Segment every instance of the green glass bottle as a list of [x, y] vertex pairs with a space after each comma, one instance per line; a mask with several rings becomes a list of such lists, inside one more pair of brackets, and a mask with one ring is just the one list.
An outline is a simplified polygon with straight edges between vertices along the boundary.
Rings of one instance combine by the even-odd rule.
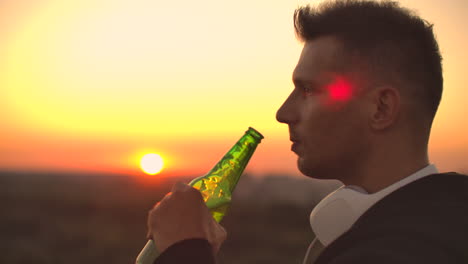
[[[231, 203], [231, 197], [239, 179], [247, 165], [250, 159], [263, 137], [260, 133], [253, 128], [249, 127], [247, 131], [214, 167], [205, 175], [194, 179], [188, 184], [200, 191], [206, 204], [216, 221], [220, 222], [226, 213]], [[159, 255], [154, 244], [153, 240], [149, 240], [136, 259], [136, 264], [152, 264]]]

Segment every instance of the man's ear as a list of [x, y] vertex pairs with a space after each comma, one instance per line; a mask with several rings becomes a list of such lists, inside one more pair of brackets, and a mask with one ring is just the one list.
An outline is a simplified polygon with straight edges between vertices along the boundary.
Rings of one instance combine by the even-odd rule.
[[393, 125], [397, 120], [399, 113], [401, 109], [401, 99], [399, 90], [392, 86], [383, 86], [375, 88], [372, 92], [372, 110], [369, 122], [370, 122], [370, 127], [375, 130], [384, 130]]

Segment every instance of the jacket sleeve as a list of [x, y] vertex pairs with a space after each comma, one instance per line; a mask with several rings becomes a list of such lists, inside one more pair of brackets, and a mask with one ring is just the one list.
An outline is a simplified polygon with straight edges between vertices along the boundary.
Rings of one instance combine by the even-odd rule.
[[212, 252], [212, 248], [208, 241], [204, 239], [188, 239], [176, 243], [172, 245], [164, 251], [162, 253], [155, 261], [154, 264], [182, 264], [186, 263], [195, 264], [215, 264], [215, 260]]
[[416, 263], [435, 264], [446, 263], [444, 264], [461, 263], [454, 252], [449, 252], [448, 248], [428, 238], [392, 234], [387, 236], [375, 238], [355, 245], [336, 255], [328, 261], [318, 263], [337, 264], [364, 263], [395, 264], [412, 264]]

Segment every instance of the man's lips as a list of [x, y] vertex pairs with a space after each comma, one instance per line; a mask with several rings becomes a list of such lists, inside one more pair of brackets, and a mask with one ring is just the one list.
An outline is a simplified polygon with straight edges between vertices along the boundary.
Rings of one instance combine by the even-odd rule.
[[298, 142], [301, 140], [297, 139], [299, 138], [294, 135], [291, 135], [290, 133], [290, 141], [295, 142], [293, 143]]
[[292, 143], [291, 150], [297, 154], [298, 153], [298, 149], [300, 142], [300, 141], [296, 134], [294, 133], [290, 130], [289, 132], [290, 140]]
[[297, 153], [298, 143], [293, 142], [292, 147], [291, 145], [291, 150], [296, 153]]
[[296, 153], [298, 153], [297, 150], [298, 152], [298, 147], [300, 143], [299, 141], [295, 140], [291, 140], [292, 142], [291, 150]]

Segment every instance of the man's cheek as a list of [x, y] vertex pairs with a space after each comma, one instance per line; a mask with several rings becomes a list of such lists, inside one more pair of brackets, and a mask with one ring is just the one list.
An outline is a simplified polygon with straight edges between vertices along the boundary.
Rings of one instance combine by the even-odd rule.
[[325, 94], [324, 99], [322, 102], [326, 107], [330, 111], [338, 111], [344, 108], [353, 99], [355, 92], [355, 88], [353, 84], [345, 76], [335, 75], [332, 80], [329, 84], [325, 86]]

